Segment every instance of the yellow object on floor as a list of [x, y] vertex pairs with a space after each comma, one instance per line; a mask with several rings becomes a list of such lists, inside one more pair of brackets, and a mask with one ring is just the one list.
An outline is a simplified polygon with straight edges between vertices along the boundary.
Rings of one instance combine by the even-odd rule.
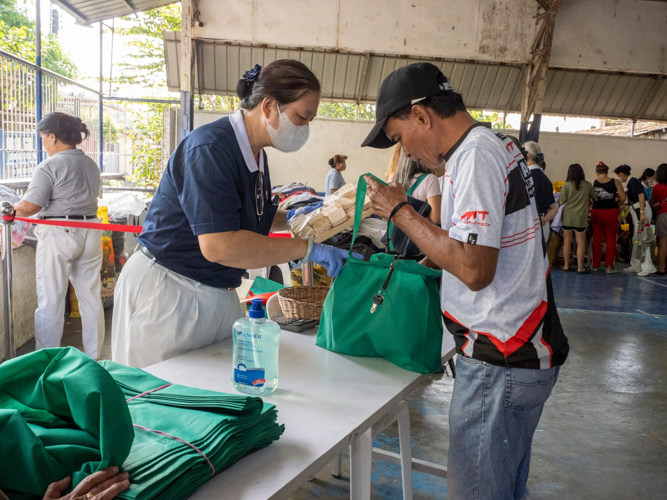
[[70, 286], [70, 318], [81, 318], [80, 314], [78, 300], [74, 288], [70, 282], [69, 288]]

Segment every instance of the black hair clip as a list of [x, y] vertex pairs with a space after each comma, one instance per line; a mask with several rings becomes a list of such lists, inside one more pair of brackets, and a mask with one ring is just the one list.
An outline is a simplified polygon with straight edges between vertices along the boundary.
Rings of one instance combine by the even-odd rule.
[[544, 160], [544, 154], [542, 153], [538, 153], [535, 157], [536, 161], [539, 163], [543, 162]]
[[245, 72], [243, 76], [243, 79], [249, 82], [255, 82], [259, 76], [263, 67], [258, 64], [256, 64], [253, 69], [250, 70]]

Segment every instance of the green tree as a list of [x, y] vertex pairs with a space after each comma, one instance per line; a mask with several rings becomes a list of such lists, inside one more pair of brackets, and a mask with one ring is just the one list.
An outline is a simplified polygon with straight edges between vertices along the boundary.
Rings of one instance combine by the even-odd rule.
[[162, 89], [166, 88], [165, 75], [165, 61], [163, 35], [163, 31], [180, 31], [181, 23], [181, 3], [177, 3], [137, 14], [136, 16], [122, 18], [123, 24], [114, 31], [119, 35], [128, 39], [127, 44], [135, 50], [127, 56], [127, 60], [118, 64], [122, 72], [121, 76], [114, 79], [117, 85], [137, 85], [151, 89]]
[[109, 116], [104, 116], [103, 130], [104, 138], [105, 142], [112, 143], [116, 143], [118, 140], [118, 130]]
[[128, 133], [132, 141], [132, 152], [133, 180], [141, 185], [158, 187], [163, 168], [162, 146], [163, 130], [163, 111], [169, 104], [153, 103], [130, 107], [130, 112], [133, 116], [133, 128]]
[[[356, 111], [356, 104], [352, 103], [338, 102], [324, 102], [320, 104], [318, 111], [318, 116], [324, 117], [346, 119], [353, 119], [357, 118]], [[375, 120], [375, 106], [371, 105], [363, 104], [359, 106], [359, 114], [358, 118], [364, 120]]]
[[[181, 7], [178, 3], [122, 18], [122, 25], [115, 28], [115, 33], [124, 38], [133, 51], [118, 66], [121, 72], [120, 76], [114, 77], [115, 91], [121, 86], [133, 86], [148, 89], [144, 97], [153, 98], [157, 92], [166, 90], [163, 31], [180, 31], [181, 21]], [[132, 152], [133, 180], [139, 184], [147, 186], [158, 186], [165, 160], [162, 156], [163, 110], [170, 105], [156, 103], [148, 104], [126, 103], [125, 107], [130, 113], [133, 125], [128, 133], [132, 141]], [[214, 109], [216, 101], [205, 99], [201, 106], [204, 109]]]
[[[0, 49], [18, 56], [32, 62], [36, 59], [36, 50], [35, 23], [27, 16], [26, 0], [21, 3], [17, 0], [0, 0]], [[42, 66], [50, 70], [69, 78], [75, 78], [78, 74], [78, 69], [69, 57], [62, 49], [57, 36], [50, 34], [42, 34]]]
[[497, 112], [480, 111], [474, 110], [469, 110], [469, 112], [474, 119], [478, 121], [487, 122], [491, 122], [494, 129], [503, 129], [503, 120], [499, 113]]

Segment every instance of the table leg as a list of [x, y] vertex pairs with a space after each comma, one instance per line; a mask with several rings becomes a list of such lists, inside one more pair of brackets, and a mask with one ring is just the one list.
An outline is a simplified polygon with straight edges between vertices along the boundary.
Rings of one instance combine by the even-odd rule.
[[408, 405], [403, 403], [400, 408], [398, 418], [399, 441], [400, 449], [403, 496], [403, 500], [412, 500], [413, 496], [412, 469], [411, 436], [409, 410]]
[[367, 431], [360, 435], [351, 443], [350, 460], [350, 496], [351, 500], [370, 500], [371, 481], [372, 451], [373, 440], [372, 429], [368, 429]]
[[330, 464], [331, 471], [331, 475], [336, 478], [340, 478], [342, 474], [342, 461], [343, 457], [341, 452], [336, 458], [334, 458]]

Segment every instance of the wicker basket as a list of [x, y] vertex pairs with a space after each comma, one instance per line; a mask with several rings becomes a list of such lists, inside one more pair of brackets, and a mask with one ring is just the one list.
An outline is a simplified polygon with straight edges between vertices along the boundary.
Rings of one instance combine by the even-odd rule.
[[319, 320], [321, 316], [324, 302], [330, 288], [323, 286], [299, 286], [282, 289], [278, 292], [279, 300], [284, 316], [289, 319], [310, 320]]

